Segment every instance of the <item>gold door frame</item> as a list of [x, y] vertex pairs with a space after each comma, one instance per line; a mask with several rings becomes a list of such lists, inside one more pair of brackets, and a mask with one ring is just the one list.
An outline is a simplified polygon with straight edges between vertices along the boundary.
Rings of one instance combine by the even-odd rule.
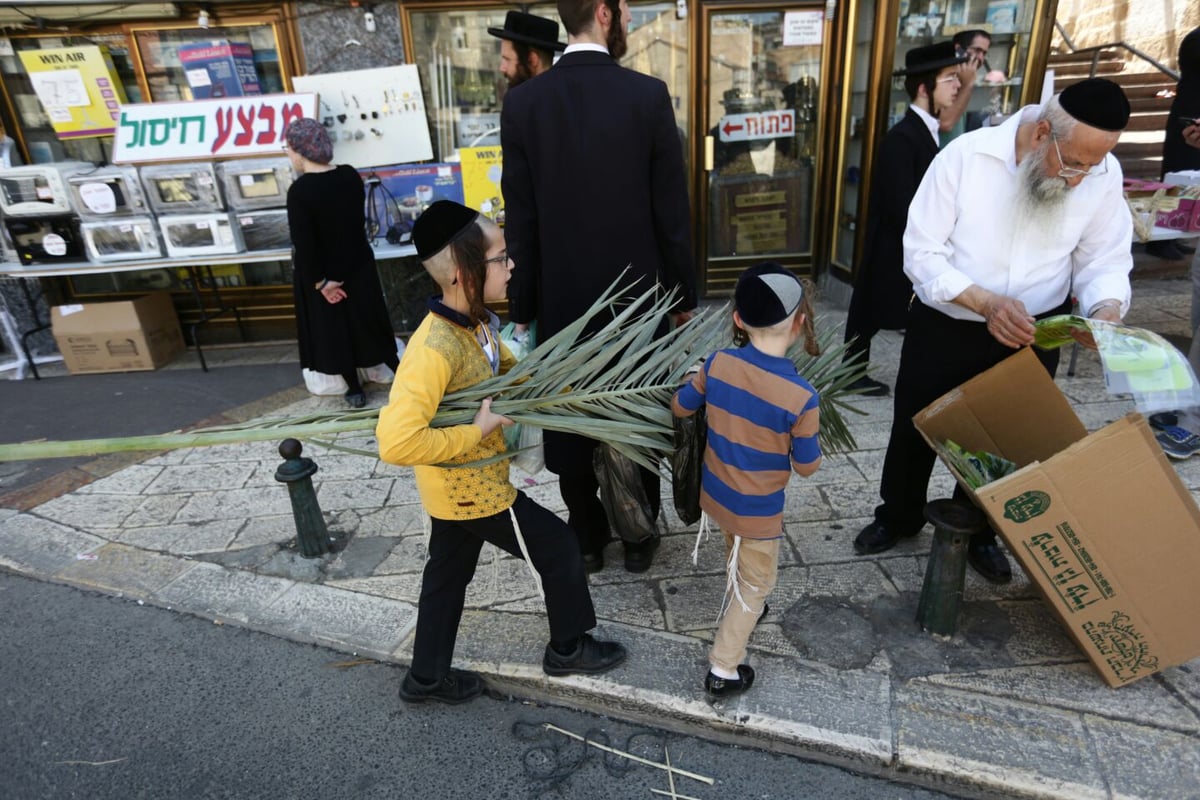
[[[692, 116], [692, 163], [697, 166], [693, 171], [692, 195], [694, 199], [695, 251], [700, 270], [698, 277], [701, 296], [731, 294], [736, 275], [752, 261], [763, 258], [752, 256], [712, 269], [709, 262], [708, 211], [710, 198], [708, 184], [712, 153], [707, 146], [707, 135], [715, 121], [708, 119], [709, 89], [711, 85], [709, 28], [712, 16], [722, 13], [781, 12], [799, 10], [825, 10], [825, 3], [809, 0], [794, 2], [775, 0], [750, 3], [724, 1], [701, 3], [692, 30], [698, 62], [694, 75], [695, 82]], [[828, 236], [820, 220], [824, 216], [819, 199], [824, 196], [829, 174], [826, 164], [827, 145], [825, 132], [829, 107], [829, 87], [833, 61], [831, 54], [837, 50], [834, 24], [824, 19], [819, 73], [821, 84], [817, 93], [817, 120], [816, 148], [813, 157], [813, 190], [810, 222], [812, 237], [807, 252], [779, 259], [785, 266], [812, 275], [816, 272], [819, 253], [823, 252]]]

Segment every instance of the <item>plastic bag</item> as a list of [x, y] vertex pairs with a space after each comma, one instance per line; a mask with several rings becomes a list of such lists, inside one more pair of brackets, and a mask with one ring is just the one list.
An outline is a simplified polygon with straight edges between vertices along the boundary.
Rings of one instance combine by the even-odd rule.
[[348, 387], [343, 377], [339, 375], [331, 375], [304, 368], [302, 374], [306, 388], [313, 395], [341, 395], [347, 391]]
[[[341, 395], [348, 391], [348, 386], [342, 376], [323, 373], [304, 368], [301, 372], [307, 391], [313, 395], [324, 396]], [[371, 367], [357, 369], [359, 379], [361, 383], [391, 384], [395, 376], [391, 368], [384, 363], [380, 363]], [[405, 344], [401, 339], [395, 338], [398, 359], [402, 357], [405, 349]]]
[[513, 464], [532, 477], [540, 472], [545, 466], [542, 429], [535, 426], [519, 425], [520, 429], [517, 442], [520, 450], [513, 460]]
[[593, 451], [593, 466], [600, 489], [600, 497], [611, 529], [616, 532], [622, 541], [636, 545], [660, 534], [639, 473], [640, 468], [637, 464], [608, 445], [601, 444]]
[[673, 421], [673, 437], [674, 449], [671, 462], [673, 496], [676, 513], [683, 522], [689, 525], [698, 521], [701, 516], [700, 500], [702, 467], [707, 437], [706, 409], [702, 407], [695, 413], [686, 417], [675, 417]]
[[523, 334], [517, 335], [514, 322], [509, 322], [500, 331], [500, 339], [518, 361], [528, 355], [536, 346], [536, 321], [534, 321]]
[[1090, 334], [1096, 345], [1102, 364], [1107, 392], [1111, 394], [1130, 394], [1138, 411], [1148, 414], [1158, 411], [1200, 407], [1200, 382], [1183, 354], [1157, 333], [1134, 327], [1071, 315], [1059, 315], [1038, 321], [1035, 325], [1035, 344], [1047, 350], [1075, 341], [1071, 332]]

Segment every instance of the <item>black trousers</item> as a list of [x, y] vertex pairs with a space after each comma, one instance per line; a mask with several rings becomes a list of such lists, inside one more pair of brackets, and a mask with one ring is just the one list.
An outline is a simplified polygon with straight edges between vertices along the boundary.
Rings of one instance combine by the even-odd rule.
[[[997, 341], [987, 330], [985, 323], [954, 319], [914, 299], [903, 344], [894, 398], [894, 416], [883, 468], [880, 492], [883, 503], [875, 509], [875, 520], [902, 535], [914, 534], [925, 524], [924, 511], [929, 480], [936, 456], [915, 428], [912, 418], [929, 404], [958, 385], [983, 372], [1016, 352]], [[1034, 353], [1053, 378], [1059, 361], [1059, 351], [1034, 349]], [[1059, 307], [1043, 314], [1038, 319], [1070, 311], [1069, 300]], [[994, 540], [995, 533], [989, 530], [983, 537]], [[956, 486], [955, 497], [966, 497]]]
[[867, 292], [864, 287], [855, 287], [851, 297], [845, 324], [844, 341], [850, 343], [844, 352], [843, 363], [870, 364], [870, 345], [872, 338], [879, 332], [880, 327], [868, 307]]
[[[429, 548], [429, 559], [424, 568], [413, 650], [412, 671], [425, 679], [440, 679], [449, 672], [468, 585], [472, 579], [483, 544], [488, 542], [517, 557], [522, 558], [510, 515], [508, 510], [491, 516], [473, 520], [433, 520]], [[568, 641], [595, 627], [596, 619], [575, 535], [560, 518], [518, 491], [512, 510], [515, 514], [534, 566], [542, 581], [552, 641]]]

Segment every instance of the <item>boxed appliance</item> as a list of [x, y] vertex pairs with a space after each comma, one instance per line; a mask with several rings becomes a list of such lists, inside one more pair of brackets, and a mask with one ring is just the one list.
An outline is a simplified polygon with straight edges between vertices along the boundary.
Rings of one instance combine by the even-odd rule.
[[212, 211], [221, 211], [225, 209], [213, 165], [207, 162], [141, 166], [140, 172], [147, 199], [154, 212], [160, 214], [176, 214]]
[[76, 218], [59, 216], [42, 218], [5, 218], [4, 223], [20, 263], [28, 265], [37, 264], [49, 265], [59, 263], [86, 261], [87, 257], [77, 226]]
[[291, 248], [290, 231], [286, 209], [271, 209], [236, 214], [246, 250], [252, 252], [275, 250], [285, 250]]
[[0, 170], [0, 212], [6, 217], [40, 217], [71, 214], [73, 210], [67, 185], [67, 176], [77, 171], [93, 169], [93, 165], [87, 162], [62, 162], [58, 163], [21, 166]]
[[88, 256], [93, 261], [103, 263], [158, 258], [163, 255], [157, 225], [154, 219], [148, 216], [104, 220], [85, 221], [80, 226]]
[[101, 219], [149, 214], [149, 208], [146, 202], [136, 168], [132, 167], [109, 166], [73, 174], [67, 177], [68, 189], [73, 210], [83, 219]]
[[215, 40], [214, 41], [184, 44], [178, 47], [178, 58], [183, 68], [194, 99], [249, 96], [262, 94], [251, 45], [244, 43]]
[[242, 253], [244, 249], [240, 226], [229, 212], [217, 212], [213, 213], [181, 214], [158, 217], [158, 221], [168, 257], [193, 257]]
[[182, 334], [169, 292], [156, 292], [130, 301], [109, 302], [56, 306], [51, 309], [52, 332], [70, 373], [85, 373], [153, 370], [168, 362], [184, 349]]
[[223, 162], [217, 167], [229, 209], [236, 211], [245, 211], [266, 208], [281, 208], [286, 206], [287, 192], [292, 182], [292, 173], [289, 160], [285, 158], [265, 158]]
[[1200, 628], [1195, 619], [1195, 577], [1200, 571], [1200, 510], [1161, 450], [1144, 418], [1136, 412], [1090, 434], [1031, 350], [1026, 348], [939, 398], [913, 418], [917, 428], [934, 450], [948, 439], [971, 451], [983, 450], [1015, 461], [1018, 471], [973, 490], [948, 460], [946, 465], [987, 516], [1066, 629], [1109, 685], [1119, 686], [1200, 656]]

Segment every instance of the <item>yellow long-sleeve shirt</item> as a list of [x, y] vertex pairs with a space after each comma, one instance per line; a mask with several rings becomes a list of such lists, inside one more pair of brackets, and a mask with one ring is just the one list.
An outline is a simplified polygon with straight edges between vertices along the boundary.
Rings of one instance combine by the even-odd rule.
[[[509, 479], [509, 459], [478, 467], [438, 467], [434, 464], [474, 462], [506, 451], [503, 433], [499, 428], [484, 439], [480, 428], [473, 424], [434, 428], [429, 425], [446, 393], [470, 387], [493, 375], [492, 366], [477, 339], [478, 324], [434, 301], [431, 310], [408, 342], [391, 389], [388, 405], [381, 410], [376, 430], [381, 459], [387, 463], [414, 467], [418, 491], [425, 508], [434, 518], [454, 520], [477, 519], [503, 511], [513, 504], [517, 493]], [[498, 374], [507, 372], [516, 361], [496, 334], [494, 316], [488, 333], [499, 348]]]

